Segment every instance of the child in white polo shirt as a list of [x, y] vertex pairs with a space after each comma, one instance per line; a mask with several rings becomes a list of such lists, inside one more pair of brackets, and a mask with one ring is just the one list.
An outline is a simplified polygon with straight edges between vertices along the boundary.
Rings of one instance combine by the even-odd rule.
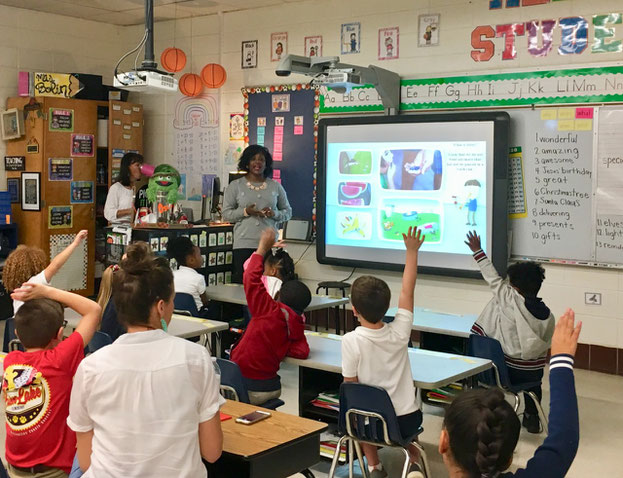
[[207, 310], [203, 309], [209, 303], [206, 293], [206, 288], [205, 277], [195, 269], [202, 267], [202, 259], [199, 247], [193, 244], [188, 237], [180, 236], [170, 241], [167, 248], [167, 253], [169, 257], [177, 259], [178, 269], [173, 272], [175, 289], [175, 293], [185, 293], [191, 295], [195, 302], [198, 311], [202, 317], [207, 314]]
[[[407, 251], [398, 308], [393, 322], [387, 324], [382, 321], [389, 306], [391, 295], [389, 288], [385, 282], [373, 276], [361, 276], [353, 284], [351, 292], [352, 311], [362, 325], [342, 338], [342, 373], [346, 382], [357, 382], [382, 387], [388, 392], [397, 415], [402, 436], [407, 436], [422, 424], [421, 400], [414, 385], [408, 354], [408, 345], [412, 328], [414, 301], [414, 290], [417, 274], [418, 251], [426, 238], [415, 228], [409, 228], [408, 234], [402, 234]], [[385, 478], [387, 474], [380, 463], [376, 445], [361, 444], [366, 457], [371, 478]], [[409, 451], [413, 463], [419, 458], [416, 448], [412, 446]]]

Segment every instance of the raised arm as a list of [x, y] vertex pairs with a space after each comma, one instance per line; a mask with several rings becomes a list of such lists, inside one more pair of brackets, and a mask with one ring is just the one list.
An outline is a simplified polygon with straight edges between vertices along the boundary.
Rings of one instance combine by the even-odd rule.
[[275, 241], [275, 231], [271, 228], [267, 228], [262, 233], [257, 250], [250, 258], [247, 269], [244, 271], [243, 282], [245, 294], [251, 316], [261, 315], [265, 314], [272, 308], [278, 309], [278, 304], [270, 295], [261, 281], [264, 269], [263, 263], [265, 255], [273, 245]]
[[76, 236], [73, 242], [59, 254], [52, 259], [49, 265], [45, 268], [44, 273], [46, 281], [49, 283], [54, 276], [67, 261], [71, 255], [80, 244], [84, 240], [87, 238], [88, 232], [87, 230], [81, 230]]
[[413, 227], [409, 227], [407, 234], [403, 234], [403, 238], [406, 248], [406, 258], [402, 281], [402, 286], [398, 304], [399, 309], [404, 309], [412, 313], [414, 307], [414, 292], [417, 276], [418, 254], [420, 248], [425, 240], [425, 236], [421, 234], [421, 231]]
[[513, 289], [508, 282], [501, 278], [499, 274], [485, 253], [482, 249], [480, 236], [474, 231], [467, 233], [467, 239], [465, 242], [471, 250], [476, 261], [481, 271], [483, 277], [498, 300], [503, 307], [513, 301]]
[[574, 325], [574, 312], [570, 309], [558, 320], [552, 340], [550, 367], [550, 399], [549, 432], [543, 443], [528, 462], [525, 469], [518, 470], [515, 475], [518, 478], [526, 478], [536, 476], [546, 476], [552, 478], [562, 478], [566, 475], [574, 460], [579, 444], [579, 423], [577, 399], [575, 388], [573, 370], [574, 357], [582, 324]]
[[65, 306], [70, 307], [82, 316], [76, 330], [82, 337], [85, 346], [89, 343], [98, 327], [101, 319], [101, 307], [95, 302], [89, 299], [76, 294], [40, 284], [25, 283], [19, 288], [13, 291], [11, 296], [14, 300], [25, 301], [37, 298], [47, 298], [59, 302]]

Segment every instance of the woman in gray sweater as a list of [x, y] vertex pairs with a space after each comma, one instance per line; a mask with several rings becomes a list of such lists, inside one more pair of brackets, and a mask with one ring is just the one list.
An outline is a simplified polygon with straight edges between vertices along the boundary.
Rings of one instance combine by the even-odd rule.
[[224, 199], [223, 218], [227, 221], [234, 223], [233, 266], [232, 282], [242, 283], [243, 264], [257, 248], [262, 231], [268, 227], [278, 229], [279, 224], [287, 221], [291, 218], [292, 210], [289, 204], [286, 193], [281, 185], [271, 179], [273, 158], [267, 148], [259, 145], [250, 145], [243, 152], [239, 160], [238, 170], [248, 172], [245, 176], [232, 182], [225, 190]]

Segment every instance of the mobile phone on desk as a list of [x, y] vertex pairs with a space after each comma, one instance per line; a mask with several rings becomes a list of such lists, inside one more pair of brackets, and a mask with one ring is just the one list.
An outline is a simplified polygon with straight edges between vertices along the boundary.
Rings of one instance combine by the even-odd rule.
[[234, 420], [238, 423], [241, 423], [247, 425], [249, 425], [257, 422], [267, 418], [272, 415], [268, 412], [257, 410], [250, 413], [239, 417]]

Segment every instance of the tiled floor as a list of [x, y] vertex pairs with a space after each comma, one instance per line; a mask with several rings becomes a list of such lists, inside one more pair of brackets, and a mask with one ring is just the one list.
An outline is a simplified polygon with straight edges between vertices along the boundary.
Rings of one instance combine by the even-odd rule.
[[[623, 476], [620, 453], [623, 448], [623, 377], [580, 370], [576, 370], [576, 385], [580, 410], [581, 439], [580, 448], [572, 468], [567, 476], [571, 478], [604, 477]], [[424, 405], [424, 432], [421, 436], [421, 442], [425, 447], [433, 478], [448, 477], [437, 451], [437, 442], [441, 427], [443, 409]], [[294, 365], [282, 364], [281, 373], [283, 389], [282, 399], [287, 403], [279, 411], [297, 414], [298, 370]], [[532, 435], [523, 431], [515, 455], [513, 467], [523, 466], [543, 440], [544, 435]], [[400, 456], [388, 450], [382, 452], [382, 458], [390, 473], [390, 477], [399, 476]], [[311, 468], [317, 478], [325, 478], [329, 470], [329, 460], [324, 460]], [[5, 428], [0, 426], [0, 448], [4, 459]], [[544, 403], [547, 412], [549, 396], [547, 380], [544, 384]], [[0, 336], [2, 336], [4, 322], [0, 322]], [[343, 470], [338, 476], [348, 476], [347, 471]], [[0, 411], [3, 412], [3, 399]], [[303, 475], [294, 475], [299, 478]]]

